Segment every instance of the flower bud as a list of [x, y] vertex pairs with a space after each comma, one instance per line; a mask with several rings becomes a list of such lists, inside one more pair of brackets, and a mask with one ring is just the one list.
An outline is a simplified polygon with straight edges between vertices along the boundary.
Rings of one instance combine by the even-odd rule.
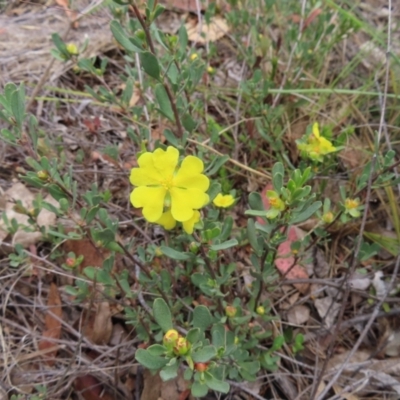
[[227, 317], [232, 318], [236, 316], [237, 312], [237, 308], [233, 306], [226, 306], [225, 308], [225, 312], [226, 316], [229, 316]]
[[332, 212], [330, 211], [329, 211], [322, 215], [322, 218], [321, 218], [323, 222], [328, 224], [332, 222], [334, 220], [334, 216]]
[[256, 309], [256, 313], [259, 315], [264, 315], [265, 313], [265, 308], [262, 306], [258, 306]]
[[156, 247], [155, 250], [155, 254], [157, 257], [161, 257], [163, 254], [163, 253], [159, 247]]
[[177, 355], [186, 355], [190, 349], [190, 344], [187, 340], [187, 339], [181, 336], [181, 337], [178, 338], [175, 345], [173, 349], [176, 356]]
[[198, 54], [196, 53], [194, 53], [190, 56], [190, 60], [193, 61], [198, 58]]
[[199, 244], [196, 242], [191, 242], [189, 246], [190, 253], [191, 252], [196, 255], [199, 250]]
[[70, 43], [66, 45], [67, 50], [70, 55], [77, 55], [79, 52], [77, 47], [74, 43]]
[[173, 329], [169, 329], [165, 334], [163, 338], [163, 343], [166, 347], [170, 348], [174, 347], [179, 337], [179, 333], [175, 330]]
[[239, 344], [239, 339], [236, 335], [234, 339], [234, 343], [235, 345]]
[[37, 175], [37, 176], [40, 180], [45, 181], [49, 178], [49, 175], [47, 171], [45, 170], [40, 170], [42, 171], [38, 171], [36, 175]]
[[195, 363], [194, 365], [194, 369], [198, 372], [204, 372], [206, 371], [208, 367], [208, 363], [204, 363], [200, 362], [199, 363]]
[[76, 265], [76, 259], [71, 257], [68, 257], [65, 262], [66, 265], [70, 268], [74, 268]]

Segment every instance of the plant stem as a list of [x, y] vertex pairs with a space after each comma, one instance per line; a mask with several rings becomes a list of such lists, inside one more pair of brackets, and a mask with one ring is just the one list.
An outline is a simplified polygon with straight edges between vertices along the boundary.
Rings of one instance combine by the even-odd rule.
[[[183, 128], [180, 119], [179, 114], [172, 92], [167, 82], [163, 79], [162, 83], [165, 89], [169, 99], [173, 112], [175, 119], [176, 124], [179, 138], [183, 138]], [[134, 13], [143, 29], [146, 37], [146, 40], [152, 54], [156, 56], [155, 47], [150, 33], [149, 26], [147, 25], [134, 1], [131, 2]]]

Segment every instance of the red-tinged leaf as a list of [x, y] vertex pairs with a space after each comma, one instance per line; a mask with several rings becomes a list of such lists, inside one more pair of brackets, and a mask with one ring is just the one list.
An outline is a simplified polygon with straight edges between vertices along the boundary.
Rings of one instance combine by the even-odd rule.
[[[308, 279], [308, 275], [305, 269], [301, 265], [295, 264], [294, 266], [295, 258], [291, 250], [291, 244], [294, 242], [302, 239], [302, 233], [303, 231], [299, 228], [293, 226], [288, 229], [288, 239], [279, 245], [277, 251], [277, 257], [275, 261], [275, 264], [279, 272], [283, 275], [288, 279]], [[302, 293], [306, 293], [310, 284], [303, 283], [293, 285]]]
[[61, 335], [61, 322], [62, 314], [61, 299], [56, 285], [53, 282], [50, 286], [47, 305], [48, 305], [48, 310], [45, 317], [45, 329], [43, 333], [43, 339], [39, 343], [39, 349], [43, 350], [55, 347], [54, 352], [50, 352], [44, 356], [48, 365], [53, 365], [55, 361], [55, 357], [57, 353], [57, 345], [55, 342], [55, 340], [59, 339]]
[[101, 126], [101, 121], [99, 117], [97, 116], [92, 119], [84, 119], [83, 122], [91, 134], [97, 134], [99, 129]]
[[94, 376], [90, 375], [83, 375], [85, 376], [77, 377], [74, 381], [74, 386], [77, 391], [87, 400], [95, 400], [100, 399], [100, 395], [102, 391], [102, 385]]
[[[302, 230], [295, 226], [293, 226], [288, 228], [287, 240], [279, 245], [277, 251], [277, 257], [275, 261], [275, 265], [280, 273], [285, 276], [286, 279], [308, 279], [309, 277], [304, 267], [298, 264], [294, 265], [295, 257], [291, 250], [291, 245], [293, 242], [301, 240], [304, 235]], [[263, 204], [265, 209], [269, 210], [270, 206], [269, 201], [266, 195], [268, 190], [273, 190], [273, 185], [270, 183], [263, 188], [261, 195]], [[302, 284], [293, 285], [302, 293], [306, 293], [310, 284]], [[261, 218], [257, 216], [257, 221], [261, 224], [265, 224], [265, 221]]]
[[185, 400], [189, 397], [190, 393], [190, 389], [188, 389], [184, 390], [184, 391], [180, 393], [179, 398], [178, 400]]
[[[265, 210], [269, 210], [270, 206], [269, 201], [267, 197], [267, 191], [269, 190], [273, 190], [273, 186], [271, 182], [264, 187], [264, 188], [261, 193], [261, 196], [262, 200]], [[257, 217], [256, 219], [259, 224], [264, 225], [265, 223], [265, 222], [262, 217]]]
[[313, 10], [307, 18], [304, 23], [303, 30], [303, 31], [314, 21], [316, 17], [322, 13], [322, 9], [318, 8], [314, 10]]

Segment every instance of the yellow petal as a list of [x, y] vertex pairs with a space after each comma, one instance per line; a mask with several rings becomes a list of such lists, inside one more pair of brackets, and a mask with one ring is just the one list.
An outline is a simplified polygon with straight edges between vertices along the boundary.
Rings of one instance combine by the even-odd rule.
[[223, 195], [220, 193], [214, 198], [213, 203], [218, 207], [227, 208], [231, 206], [234, 202], [235, 200], [233, 196], [231, 195]]
[[315, 122], [312, 127], [312, 132], [315, 137], [318, 138], [320, 137], [319, 127], [318, 122]]
[[176, 220], [173, 218], [170, 210], [164, 212], [159, 220], [156, 221], [156, 223], [163, 226], [165, 228], [163, 229], [169, 230], [173, 229], [176, 225]]
[[192, 218], [194, 209], [199, 209], [203, 207], [208, 201], [208, 195], [202, 191], [198, 189], [183, 189], [175, 187], [170, 190], [171, 198], [171, 211], [173, 216], [176, 220], [181, 222], [186, 221]]
[[130, 196], [130, 200], [134, 207], [139, 208], [143, 207], [143, 216], [150, 222], [155, 222], [162, 217], [163, 210], [164, 204], [164, 199], [166, 194], [166, 190], [163, 186], [155, 187], [149, 187], [141, 186], [133, 190]]
[[194, 225], [200, 220], [200, 212], [198, 211], [194, 211], [192, 218], [191, 218], [187, 221], [182, 222], [183, 229], [184, 229], [186, 233], [191, 234], [192, 234], [194, 229]]
[[201, 173], [204, 167], [202, 160], [196, 157], [192, 156], [187, 156], [183, 161], [179, 170], [176, 175], [174, 179], [174, 185], [179, 187], [186, 188], [196, 188], [205, 191], [208, 189], [210, 183], [208, 178]]
[[154, 167], [151, 166], [143, 168], [132, 168], [130, 175], [130, 181], [132, 185], [139, 186], [156, 185], [160, 185], [160, 183], [163, 179], [163, 177]]
[[154, 166], [164, 178], [171, 178], [175, 171], [176, 167], [178, 163], [179, 156], [179, 152], [175, 147], [169, 146], [166, 151], [160, 148], [155, 150], [152, 155], [153, 162]]

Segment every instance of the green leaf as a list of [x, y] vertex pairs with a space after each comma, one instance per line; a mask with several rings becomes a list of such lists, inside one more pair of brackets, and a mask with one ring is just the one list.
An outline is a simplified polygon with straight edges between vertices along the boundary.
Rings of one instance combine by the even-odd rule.
[[272, 178], [274, 190], [279, 194], [281, 193], [281, 191], [283, 184], [283, 175], [279, 173], [275, 173], [277, 174], [273, 175], [273, 180]]
[[186, 336], [186, 339], [192, 344], [196, 343], [199, 339], [200, 335], [201, 332], [199, 328], [192, 328], [188, 333]]
[[193, 397], [203, 397], [207, 395], [208, 391], [209, 390], [207, 385], [199, 382], [198, 381], [194, 381], [191, 388], [191, 393]]
[[400, 253], [400, 245], [399, 240], [395, 237], [391, 237], [375, 233], [368, 232], [364, 232], [364, 236], [368, 238], [370, 240], [379, 245], [391, 254], [397, 257]]
[[147, 350], [151, 355], [156, 356], [160, 356], [165, 354], [166, 352], [166, 348], [163, 346], [159, 344], [155, 344], [153, 345], [148, 347]]
[[258, 242], [258, 239], [255, 227], [255, 223], [253, 219], [249, 218], [247, 222], [247, 234], [249, 241], [250, 244], [254, 251], [255, 251], [256, 255], [260, 256], [262, 251], [262, 249]]
[[184, 380], [188, 381], [192, 379], [193, 375], [193, 371], [189, 368], [187, 368], [184, 372], [184, 376], [183, 374]]
[[225, 328], [223, 324], [214, 324], [211, 330], [212, 340], [212, 344], [218, 348], [223, 347], [226, 345], [226, 339], [225, 341], [226, 333]]
[[69, 59], [70, 55], [67, 49], [67, 47], [66, 45], [58, 33], [53, 33], [51, 37], [52, 37], [52, 40], [57, 49], [62, 55], [65, 59]]
[[180, 145], [178, 138], [177, 138], [171, 130], [167, 129], [165, 129], [163, 133], [163, 134], [168, 142], [173, 145], [173, 146], [178, 148]]
[[190, 114], [186, 113], [181, 117], [182, 126], [183, 125], [185, 129], [189, 132], [191, 132], [196, 128], [197, 124]]
[[204, 331], [211, 325], [212, 321], [212, 317], [210, 312], [206, 306], [200, 305], [195, 308], [193, 314], [193, 325], [196, 329], [196, 327], [201, 329], [200, 330]]
[[117, 42], [126, 50], [131, 52], [140, 53], [144, 50], [134, 45], [129, 39], [126, 33], [119, 22], [115, 20], [113, 20], [110, 25], [110, 28], [113, 35]]
[[166, 91], [164, 87], [160, 82], [159, 84], [157, 84], [154, 90], [155, 96], [160, 108], [159, 109], [160, 112], [167, 118], [171, 121], [174, 122], [174, 115], [169, 98]]
[[160, 376], [163, 381], [167, 381], [174, 378], [178, 376], [179, 363], [175, 363], [174, 365], [169, 365], [164, 367], [160, 372]]
[[157, 370], [163, 368], [168, 362], [168, 360], [164, 358], [152, 355], [147, 350], [143, 349], [138, 349], [135, 354], [135, 358], [137, 362], [138, 362], [145, 367], [152, 370]]
[[21, 84], [19, 88], [12, 93], [11, 100], [11, 106], [12, 112], [19, 127], [21, 127], [24, 121], [25, 117], [25, 92], [23, 84]]
[[212, 345], [208, 345], [192, 353], [192, 358], [194, 362], [207, 362], [209, 361], [216, 356], [217, 352], [216, 348]]
[[65, 192], [61, 189], [60, 189], [58, 185], [54, 184], [50, 184], [47, 188], [50, 194], [55, 200], [59, 201], [64, 198], [68, 198], [68, 197]]
[[238, 243], [239, 242], [235, 239], [231, 239], [229, 240], [219, 244], [212, 245], [211, 244], [210, 249], [215, 251], [224, 250], [232, 247], [237, 245]]
[[308, 219], [322, 206], [322, 202], [321, 201], [317, 201], [312, 204], [304, 211], [295, 216], [290, 220], [290, 224], [296, 224], [304, 221]]
[[247, 362], [239, 362], [238, 364], [240, 367], [241, 368], [245, 370], [249, 373], [253, 375], [257, 373], [260, 369], [260, 362], [258, 361], [251, 361]]
[[249, 203], [252, 209], [255, 210], [265, 210], [262, 200], [261, 196], [259, 193], [253, 192], [249, 194]]
[[224, 221], [221, 232], [220, 236], [220, 240], [226, 240], [230, 235], [232, 230], [233, 224], [233, 219], [231, 216], [227, 216]]
[[191, 256], [190, 255], [186, 253], [180, 252], [176, 250], [166, 246], [161, 246], [160, 249], [163, 254], [172, 259], [178, 260], [182, 261], [190, 259]]
[[211, 184], [210, 188], [208, 189], [208, 193], [210, 200], [211, 203], [215, 197], [221, 192], [221, 184], [217, 182], [213, 181]]
[[146, 51], [139, 54], [141, 64], [145, 72], [150, 76], [158, 80], [160, 79], [160, 67], [157, 58], [151, 53], [147, 51]]
[[208, 387], [212, 390], [227, 394], [230, 390], [230, 386], [227, 382], [221, 381], [215, 378], [210, 373], [206, 373], [205, 376], [205, 382]]
[[228, 161], [230, 157], [226, 155], [222, 156], [216, 156], [212, 162], [208, 167], [206, 171], [207, 176], [210, 176], [214, 174], [219, 171], [220, 168]]
[[185, 52], [186, 55], [186, 50], [188, 42], [188, 36], [187, 31], [185, 25], [181, 25], [178, 32], [179, 44], [179, 48], [181, 52]]
[[163, 331], [166, 332], [171, 329], [173, 328], [172, 318], [169, 306], [167, 304], [163, 299], [159, 298], [154, 301], [153, 306], [153, 314], [156, 321]]

